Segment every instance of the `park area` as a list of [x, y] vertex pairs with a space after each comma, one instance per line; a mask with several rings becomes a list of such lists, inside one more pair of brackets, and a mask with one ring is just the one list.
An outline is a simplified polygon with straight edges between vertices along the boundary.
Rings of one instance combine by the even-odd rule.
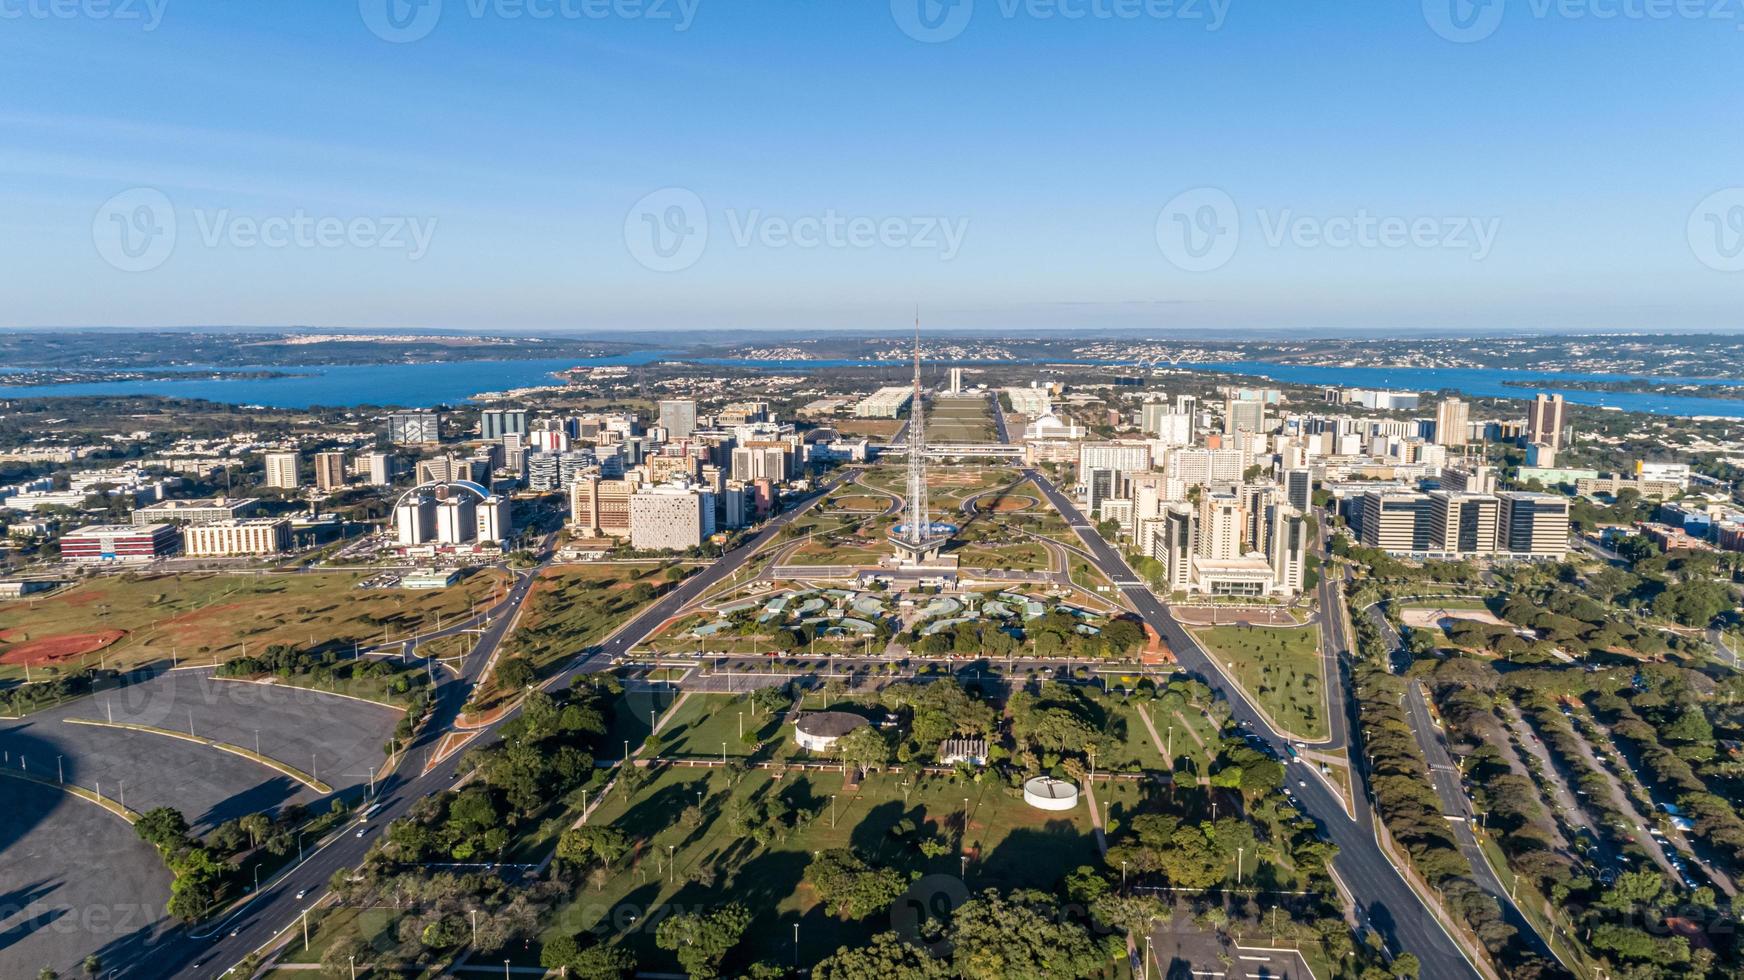
[[1268, 627], [1244, 624], [1194, 629], [1193, 633], [1241, 688], [1284, 731], [1307, 741], [1328, 738], [1329, 730], [1317, 629], [1313, 624], [1295, 627]]
[[[580, 931], [632, 948], [643, 968], [670, 973], [679, 968], [671, 953], [656, 947], [649, 920], [673, 911], [740, 901], [756, 914], [736, 959], [793, 962], [796, 925], [799, 962], [811, 963], [844, 945], [859, 945], [892, 926], [889, 912], [857, 922], [828, 914], [804, 874], [815, 853], [849, 846], [870, 863], [909, 872], [963, 879], [967, 889], [1029, 887], [1051, 889], [1069, 870], [1098, 861], [1086, 807], [1052, 814], [1030, 808], [1016, 791], [988, 776], [977, 782], [944, 775], [912, 777], [896, 772], [873, 774], [853, 789], [845, 786], [841, 772], [672, 767], [660, 769], [634, 793], [614, 790], [589, 821], [621, 828], [633, 841], [633, 851], [559, 913], [547, 939]], [[1137, 784], [1110, 786], [1117, 820], [1138, 803]], [[921, 853], [922, 842], [941, 845], [934, 858]]]
[[503, 592], [508, 577], [495, 570], [481, 570], [446, 590], [358, 589], [364, 573], [237, 575], [206, 573], [152, 575], [131, 573], [99, 577], [40, 600], [16, 600], [0, 606], [0, 680], [25, 680], [27, 665], [33, 681], [97, 665], [122, 670], [172, 660], [214, 662], [276, 645], [351, 653], [355, 645], [370, 646], [434, 627], [439, 619], [453, 621], [495, 601]]

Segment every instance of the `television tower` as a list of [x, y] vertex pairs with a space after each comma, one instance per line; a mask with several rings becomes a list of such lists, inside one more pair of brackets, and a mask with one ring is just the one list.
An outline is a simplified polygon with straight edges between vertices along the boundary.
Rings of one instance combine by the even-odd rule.
[[905, 524], [891, 538], [899, 563], [912, 566], [927, 565], [937, 560], [949, 536], [936, 534], [929, 515], [926, 452], [925, 414], [921, 373], [920, 322], [917, 308], [915, 324], [914, 369], [913, 390], [907, 440], [907, 506]]
[[926, 448], [925, 415], [923, 403], [919, 313], [917, 308], [915, 324], [914, 365], [913, 390], [908, 437], [908, 510], [906, 532], [910, 542], [918, 546], [930, 534], [931, 525], [928, 505], [925, 456]]

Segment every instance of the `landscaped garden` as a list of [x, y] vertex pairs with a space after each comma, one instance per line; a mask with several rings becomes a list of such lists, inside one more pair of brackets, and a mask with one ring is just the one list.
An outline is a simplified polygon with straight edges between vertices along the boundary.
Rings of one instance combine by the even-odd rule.
[[1245, 624], [1194, 629], [1195, 635], [1236, 683], [1285, 731], [1307, 740], [1325, 739], [1329, 732], [1321, 659], [1319, 653], [1319, 631], [1313, 624], [1296, 627], [1264, 627]]

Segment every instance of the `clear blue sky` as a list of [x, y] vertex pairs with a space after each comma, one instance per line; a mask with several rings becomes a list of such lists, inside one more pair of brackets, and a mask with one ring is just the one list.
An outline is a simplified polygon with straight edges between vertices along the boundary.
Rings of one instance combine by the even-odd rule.
[[[125, 1], [140, 20], [54, 17], [43, 0], [0, 0], [0, 322], [9, 325], [293, 325], [478, 329], [791, 327], [846, 330], [901, 325], [917, 301], [936, 328], [1383, 329], [1736, 329], [1744, 326], [1744, 272], [1725, 271], [1739, 234], [1744, 183], [1743, 2], [1726, 9], [1740, 19], [1599, 18], [1624, 0], [1598, 0], [1579, 18], [1541, 11], [1544, 0], [1507, 0], [1492, 35], [1458, 44], [1433, 30], [1419, 0], [1228, 0], [1214, 31], [1210, 0], [1174, 12], [1130, 0], [1059, 0], [1059, 4], [992, 0], [936, 11], [950, 40], [923, 44], [901, 29], [912, 0], [668, 0], [654, 18], [643, 3], [578, 0], [549, 20], [508, 15], [559, 0], [443, 0], [436, 21], [409, 21], [417, 39], [391, 44], [370, 30], [384, 1], [155, 0]], [[1159, 214], [1179, 195], [1203, 187], [1226, 194], [1240, 223], [1240, 244], [1210, 271], [1188, 271], [1159, 241]], [[1378, 218], [1431, 218], [1451, 247], [1327, 247], [1310, 237], [1362, 212]], [[637, 202], [666, 187], [694, 194], [656, 198], [655, 225], [695, 228], [680, 203], [700, 201], [709, 241], [658, 272]], [[248, 241], [249, 222], [300, 215], [341, 221], [366, 237], [269, 249]], [[888, 241], [800, 248], [779, 239], [787, 224], [834, 215], [880, 222]], [[161, 192], [176, 226], [168, 253], [116, 254], [142, 204], [139, 187]], [[1284, 215], [1307, 219], [1308, 238], [1267, 239]], [[1481, 259], [1458, 224], [1468, 218], [1494, 231]], [[430, 233], [415, 257], [409, 230], [392, 234], [403, 217]], [[949, 255], [939, 226], [962, 231]]]

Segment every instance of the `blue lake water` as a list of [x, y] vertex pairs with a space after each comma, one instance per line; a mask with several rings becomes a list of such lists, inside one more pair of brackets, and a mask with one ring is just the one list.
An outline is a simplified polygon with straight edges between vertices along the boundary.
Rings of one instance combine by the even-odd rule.
[[[158, 380], [15, 387], [0, 385], [0, 396], [19, 397], [147, 394], [286, 408], [367, 404], [419, 407], [461, 403], [478, 393], [556, 384], [555, 371], [580, 366], [636, 366], [681, 356], [669, 351], [642, 351], [613, 357], [264, 368], [292, 373], [295, 377], [246, 380]], [[1503, 384], [1509, 380], [1625, 381], [1639, 376], [1470, 369], [1325, 367], [1243, 361], [1191, 367], [1207, 370], [1267, 377], [1280, 382], [1433, 391], [1449, 388], [1474, 397], [1529, 398], [1535, 391], [1562, 392], [1569, 402], [1659, 414], [1744, 417], [1744, 401], [1632, 392], [1596, 392], [1549, 387], [1526, 389]], [[793, 361], [686, 358], [694, 363], [795, 372], [828, 367], [890, 366], [899, 363], [858, 360]], [[1073, 363], [1060, 359], [1047, 359], [1036, 363]], [[1718, 383], [1744, 385], [1737, 380]]]

